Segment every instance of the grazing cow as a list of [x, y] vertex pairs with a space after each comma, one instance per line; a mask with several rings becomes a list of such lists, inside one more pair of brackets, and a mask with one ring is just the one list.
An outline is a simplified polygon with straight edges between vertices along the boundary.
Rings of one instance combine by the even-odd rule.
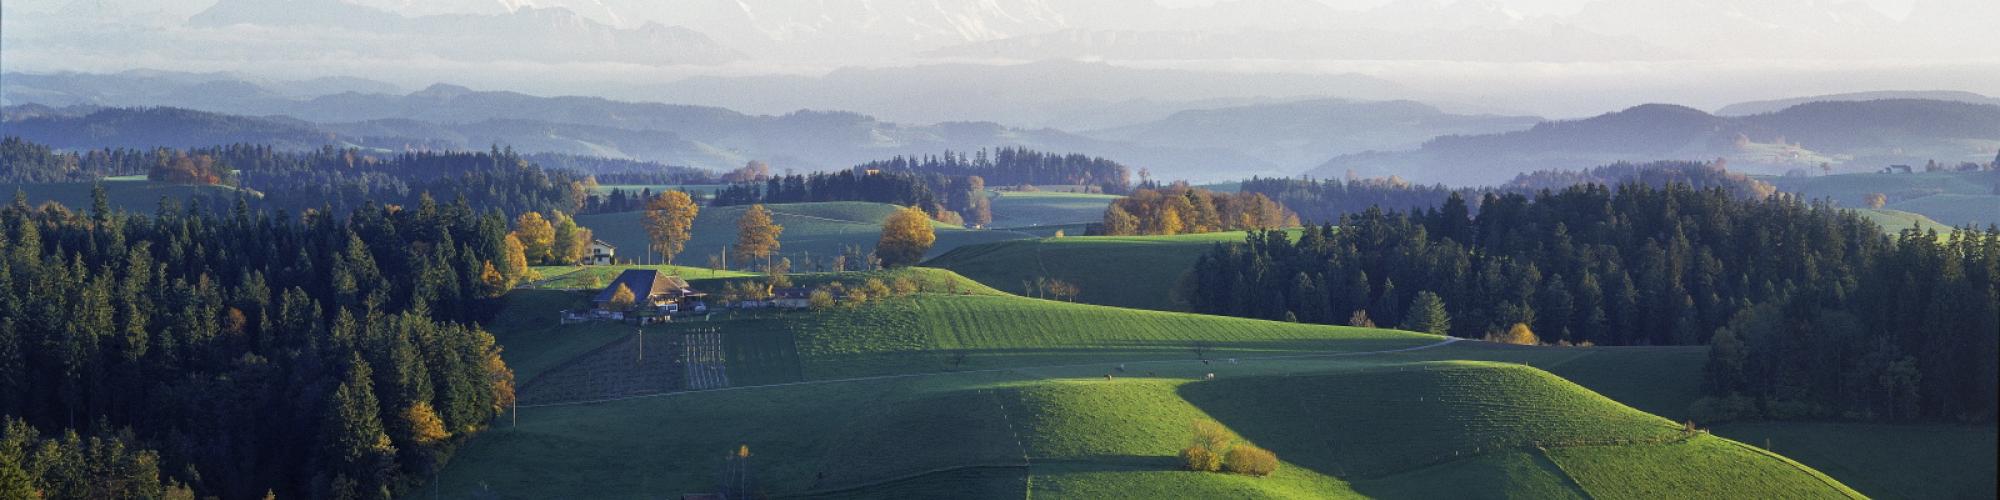
[[1214, 380], [1215, 378], [1215, 374], [1211, 372], [1206, 374], [1205, 380]]

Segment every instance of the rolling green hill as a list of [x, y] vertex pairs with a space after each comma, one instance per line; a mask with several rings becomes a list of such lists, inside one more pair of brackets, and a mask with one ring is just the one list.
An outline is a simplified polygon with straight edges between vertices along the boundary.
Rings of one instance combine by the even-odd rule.
[[[991, 211], [994, 217], [989, 227], [1000, 228], [1021, 229], [1035, 227], [1058, 226], [1097, 222], [1102, 220], [1105, 210], [1112, 201], [1122, 197], [1113, 195], [1042, 191], [1026, 192], [1016, 191], [996, 191], [991, 200]], [[1069, 231], [1073, 234], [1081, 236], [1082, 231]]]
[[925, 265], [947, 269], [999, 289], [1017, 293], [1027, 292], [1024, 283], [1039, 278], [1061, 279], [1080, 286], [1077, 301], [1093, 304], [1159, 310], [1175, 310], [1179, 308], [1173, 301], [1172, 291], [1185, 271], [1191, 268], [1196, 259], [1216, 244], [1242, 242], [1246, 234], [1241, 231], [1173, 236], [1078, 237], [1033, 239], [965, 246], [929, 260]]
[[[466, 445], [439, 477], [438, 492], [453, 497], [658, 497], [715, 490], [724, 453], [748, 447], [754, 490], [767, 494], [862, 498], [899, 497], [1436, 497], [1634, 498], [1673, 495], [1838, 498], [1853, 493], [1807, 467], [1713, 436], [1683, 433], [1674, 422], [1633, 409], [1554, 374], [1568, 372], [1599, 385], [1668, 401], [1677, 393], [1635, 389], [1615, 368], [1654, 353], [1642, 350], [1523, 348], [1470, 342], [1442, 345], [1435, 336], [1071, 304], [1011, 296], [941, 270], [918, 269], [857, 275], [800, 274], [801, 283], [876, 277], [921, 279], [926, 292], [827, 311], [722, 313], [711, 320], [648, 328], [646, 337], [720, 331], [732, 380], [763, 385], [521, 409], [518, 425], [503, 424]], [[627, 325], [556, 325], [552, 311], [585, 300], [582, 292], [517, 290], [492, 327], [522, 381], [562, 370], [617, 371], [617, 366], [581, 366], [563, 361], [632, 335]], [[1180, 471], [1174, 458], [1195, 420], [1217, 420], [1237, 436], [1275, 451], [1286, 464], [1268, 478]], [[773, 363], [792, 363], [791, 379], [765, 378]], [[1208, 362], [1196, 361], [1195, 342], [1203, 342]], [[1697, 357], [1674, 355], [1668, 365]], [[711, 288], [728, 279], [696, 282]]]
[[[516, 427], [502, 426], [468, 445], [440, 477], [440, 489], [455, 497], [483, 491], [505, 498], [662, 496], [713, 490], [722, 452], [749, 448], [758, 490], [775, 495], [1013, 498], [1033, 494], [1060, 497], [1254, 497], [1258, 498], [1421, 497], [1453, 492], [1455, 497], [1634, 498], [1647, 493], [1837, 498], [1850, 494], [1843, 486], [1788, 461], [1706, 435], [1683, 436], [1670, 421], [1637, 412], [1539, 370], [1491, 363], [1420, 363], [1328, 371], [1304, 377], [1243, 377], [1204, 382], [1185, 378], [1031, 379], [1013, 373], [979, 372], [693, 393], [595, 404], [527, 409]], [[1277, 475], [1266, 478], [1177, 471], [1173, 454], [1187, 442], [1191, 421], [1218, 420], [1244, 439], [1275, 450], [1286, 463]]]
[[1858, 214], [1881, 227], [1889, 233], [1894, 234], [1906, 229], [1917, 227], [1927, 230], [1936, 231], [1941, 235], [1947, 235], [1954, 227], [1939, 222], [1922, 214], [1886, 208], [1884, 209], [1852, 209]]
[[[774, 221], [785, 228], [780, 238], [782, 256], [794, 259], [794, 270], [806, 270], [805, 256], [821, 261], [837, 255], [847, 246], [859, 246], [865, 252], [873, 248], [879, 238], [881, 223], [896, 207], [886, 204], [859, 202], [823, 202], [766, 205], [773, 213]], [[734, 243], [737, 234], [736, 221], [748, 206], [704, 207], [696, 218], [691, 239], [675, 261], [685, 264], [705, 265], [709, 256], [720, 254], [725, 246]], [[595, 237], [618, 246], [619, 258], [638, 261], [644, 258], [649, 239], [643, 225], [641, 212], [626, 212], [577, 216], [577, 223], [593, 230]], [[969, 230], [956, 226], [937, 224], [937, 240], [933, 247], [932, 256], [963, 245], [1026, 238], [1028, 234], [1005, 231]]]
[[2000, 182], [2000, 172], [1921, 172], [1888, 174], [1876, 173], [1796, 177], [1774, 177], [1760, 178], [1774, 184], [1782, 191], [1802, 194], [1809, 199], [1829, 198], [1844, 207], [1866, 207], [1865, 196], [1872, 193], [1883, 193], [1890, 200], [1885, 208], [1924, 215], [1947, 226], [2000, 223], [2000, 194], [1993, 191]]

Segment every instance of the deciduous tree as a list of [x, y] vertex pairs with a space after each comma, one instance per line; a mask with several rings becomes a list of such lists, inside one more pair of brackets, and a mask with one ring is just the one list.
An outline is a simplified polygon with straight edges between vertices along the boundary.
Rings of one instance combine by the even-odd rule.
[[890, 215], [885, 222], [877, 247], [876, 252], [885, 267], [902, 267], [917, 264], [935, 242], [936, 236], [930, 218], [921, 210], [911, 207], [905, 207]]
[[767, 260], [781, 248], [780, 237], [784, 228], [773, 221], [771, 212], [762, 204], [750, 206], [737, 221], [738, 234], [736, 242], [732, 249], [740, 263], [757, 263]]
[[531, 262], [550, 262], [555, 244], [556, 231], [553, 225], [538, 212], [529, 211], [516, 218], [514, 235], [521, 241], [526, 259]]
[[675, 256], [683, 250], [687, 241], [691, 238], [692, 225], [699, 212], [699, 208], [689, 195], [682, 191], [666, 191], [649, 201], [646, 208], [644, 221], [651, 243], [650, 249], [660, 253], [667, 264], [671, 265]]

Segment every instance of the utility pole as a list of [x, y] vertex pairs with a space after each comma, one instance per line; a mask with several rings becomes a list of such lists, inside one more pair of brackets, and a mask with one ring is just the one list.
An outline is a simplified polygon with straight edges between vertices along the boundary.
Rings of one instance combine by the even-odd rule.
[[634, 330], [637, 337], [638, 349], [637, 364], [643, 364], [644, 354], [644, 343], [643, 328]]

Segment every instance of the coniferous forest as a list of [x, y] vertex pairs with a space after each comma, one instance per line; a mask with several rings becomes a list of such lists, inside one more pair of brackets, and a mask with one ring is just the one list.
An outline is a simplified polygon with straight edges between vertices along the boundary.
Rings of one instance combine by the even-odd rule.
[[2000, 229], [1960, 230], [1947, 235], [1907, 231], [1894, 238], [1852, 213], [1786, 196], [1746, 200], [1724, 189], [1628, 184], [1613, 188], [1592, 184], [1533, 195], [1487, 194], [1474, 215], [1465, 200], [1453, 193], [1440, 208], [1409, 212], [1373, 209], [1304, 232], [1296, 241], [1279, 231], [1254, 232], [1243, 245], [1219, 245], [1199, 259], [1178, 293], [1195, 312], [1320, 323], [1392, 325], [1426, 324], [1440, 316], [1420, 295], [1441, 299], [1452, 336], [1502, 338], [1515, 325], [1525, 325], [1541, 343], [1616, 345], [1715, 345], [1706, 381], [1712, 398], [1696, 406], [1706, 418], [1813, 417], [1992, 421], [1995, 415], [1996, 330], [2000, 330]]
[[382, 497], [404, 489], [443, 465], [459, 442], [481, 430], [512, 398], [512, 378], [492, 337], [473, 324], [527, 270], [499, 212], [476, 213], [465, 201], [442, 206], [425, 197], [399, 210], [365, 203], [347, 215], [252, 211], [245, 203], [220, 212], [165, 203], [155, 214], [111, 213], [100, 189], [95, 207], [84, 214], [58, 208], [32, 209], [19, 200], [0, 211], [0, 414], [11, 415], [0, 451], [0, 495], [31, 491], [76, 498], [133, 497], [192, 494], [227, 498], [284, 497], [347, 498]]
[[998, 148], [990, 154], [983, 148], [969, 157], [962, 152], [945, 151], [942, 156], [897, 156], [887, 160], [865, 163], [855, 168], [864, 170], [903, 171], [958, 177], [975, 176], [983, 178], [987, 184], [998, 186], [1039, 185], [1074, 185], [1091, 186], [1112, 194], [1124, 194], [1131, 186], [1129, 169], [1122, 164], [1103, 158], [1079, 154], [1057, 154], [1021, 148]]

